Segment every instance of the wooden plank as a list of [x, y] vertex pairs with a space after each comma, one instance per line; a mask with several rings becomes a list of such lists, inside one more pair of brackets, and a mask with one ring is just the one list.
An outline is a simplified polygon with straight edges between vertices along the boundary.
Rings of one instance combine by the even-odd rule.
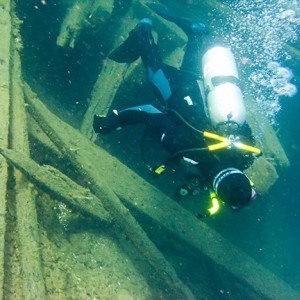
[[[20, 255], [22, 286], [23, 295], [24, 299], [45, 299], [45, 292], [44, 281], [41, 266], [41, 260], [39, 248], [40, 246], [35, 199], [31, 186], [22, 173], [17, 170], [11, 170], [14, 172], [15, 182], [14, 191], [15, 189], [15, 199], [10, 199], [16, 201], [16, 206], [17, 228], [19, 236], [20, 250]], [[12, 17], [13, 21], [12, 25], [14, 30], [14, 39], [16, 42], [12, 43], [11, 56], [12, 63], [11, 68], [11, 112], [10, 137], [11, 147], [23, 152], [26, 158], [30, 156], [28, 136], [23, 87], [21, 72], [21, 64], [19, 52], [21, 45], [21, 37], [19, 33], [19, 27], [20, 21], [13, 12]]]
[[267, 157], [260, 157], [260, 158], [254, 161], [253, 165], [250, 166], [245, 172], [250, 179], [255, 183], [255, 187], [261, 195], [262, 194], [266, 194], [275, 183], [277, 180], [279, 176], [276, 170], [274, 163], [266, 158]]
[[[27, 123], [29, 130], [28, 130], [31, 137], [32, 138], [36, 141], [40, 141], [38, 142], [43, 145], [44, 148], [48, 150], [48, 152], [54, 153], [56, 157], [61, 157], [62, 155], [60, 151], [52, 142], [48, 137], [38, 125], [33, 118], [28, 115], [27, 122]], [[33, 145], [31, 145], [31, 148], [33, 148]]]
[[[240, 249], [235, 246], [216, 232], [203, 222], [199, 221], [192, 215], [178, 206], [174, 201], [170, 202], [158, 192], [152, 193], [151, 202], [133, 196], [125, 198], [124, 202], [135, 211], [149, 218], [159, 226], [176, 236], [181, 243], [185, 243], [207, 258], [203, 262], [204, 265], [209, 264], [209, 270], [204, 276], [215, 279], [214, 285], [221, 287], [218, 276], [222, 283], [222, 279], [232, 287], [240, 283], [239, 292], [236, 297], [231, 293], [232, 299], [238, 299], [246, 294], [249, 299], [275, 299], [279, 300], [286, 299], [299, 299], [300, 292], [295, 290], [273, 273], [269, 271]], [[229, 273], [232, 277], [229, 284], [226, 279], [230, 278]]]
[[267, 118], [262, 114], [262, 112], [256, 104], [254, 99], [246, 97], [246, 105], [248, 113], [247, 114], [247, 119], [251, 127], [254, 134], [257, 138], [257, 142], [260, 143], [261, 148], [264, 153], [265, 158], [273, 161], [273, 165], [282, 168], [286, 168], [290, 166], [289, 160], [278, 138], [274, 129]]
[[[108, 159], [111, 165], [115, 164], [115, 160], [111, 157], [102, 157], [101, 154], [94, 152], [97, 148], [79, 132], [69, 127], [67, 131], [61, 130], [62, 128], [66, 129], [63, 122], [49, 112], [45, 106], [40, 102], [27, 85], [25, 87], [26, 99], [28, 103], [28, 108], [31, 114], [57, 147], [59, 147], [64, 154], [70, 161], [81, 176], [84, 181], [89, 184], [89, 189], [100, 199], [105, 209], [110, 213], [114, 220], [116, 225], [116, 229], [124, 232], [136, 248], [144, 257], [168, 287], [175, 298], [193, 299], [195, 298], [191, 291], [181, 282], [172, 266], [168, 262], [159, 251], [140, 226], [127, 208], [122, 203], [107, 183], [107, 170], [99, 169], [94, 168], [94, 162]], [[92, 153], [89, 148], [91, 146], [93, 150]], [[71, 149], [77, 149], [76, 153]], [[114, 175], [115, 180], [119, 179]]]
[[[0, 47], [0, 147], [8, 147], [9, 121], [10, 90], [10, 55], [11, 33], [10, 0], [0, 0], [0, 34], [1, 38]], [[4, 270], [4, 252], [5, 242], [6, 220], [6, 205], [7, 207], [6, 199], [7, 189], [8, 171], [6, 162], [1, 156], [0, 161], [0, 299], [3, 299], [3, 287], [5, 271]]]
[[[67, 47], [74, 48], [78, 38], [82, 30], [88, 26], [92, 26], [92, 22], [97, 20], [97, 16], [101, 15], [101, 22], [105, 24], [105, 19], [108, 20], [113, 9], [114, 1], [100, 0], [77, 0], [72, 2], [72, 6], [67, 9], [66, 15], [61, 25], [61, 29], [56, 41], [57, 45], [63, 47]], [[99, 26], [99, 24], [95, 24], [95, 26]]]
[[[111, 217], [103, 207], [100, 200], [90, 192], [90, 190], [79, 185], [55, 168], [50, 166], [40, 166], [34, 161], [22, 153], [17, 151], [0, 148], [0, 153], [8, 160], [19, 170], [33, 183], [55, 199], [62, 202], [77, 211], [81, 212], [86, 216], [95, 218], [100, 222], [104, 222], [111, 223]], [[29, 212], [24, 215], [30, 214]]]
[[[130, 68], [127, 64], [120, 64], [108, 59], [106, 59], [91, 93], [91, 100], [83, 120], [81, 128], [81, 132], [88, 137], [91, 138], [95, 137], [92, 128], [94, 114], [99, 114], [106, 115], [117, 92], [120, 84], [126, 76], [126, 74]], [[128, 31], [135, 27], [138, 20], [133, 13], [132, 8], [116, 21], [109, 23], [114, 25], [114, 35], [116, 38], [112, 45], [112, 49], [118, 46], [128, 35]]]
[[93, 118], [95, 114], [99, 114], [106, 115], [110, 107], [111, 102], [114, 98], [117, 91], [115, 87], [119, 85], [125, 75], [128, 68], [127, 64], [119, 64], [114, 62], [108, 59], [105, 63], [97, 81], [94, 86], [92, 91], [90, 104], [85, 114], [82, 124], [81, 128], [81, 132], [85, 135], [90, 138], [94, 137], [93, 127], [92, 126], [93, 122]]

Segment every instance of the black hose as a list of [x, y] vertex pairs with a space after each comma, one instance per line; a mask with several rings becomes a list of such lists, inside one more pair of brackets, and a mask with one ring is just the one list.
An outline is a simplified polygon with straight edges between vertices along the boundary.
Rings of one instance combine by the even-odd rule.
[[[177, 158], [177, 156], [182, 155], [186, 153], [196, 152], [203, 151], [209, 151], [208, 147], [203, 147], [201, 148], [194, 148], [184, 149], [179, 151], [175, 153], [169, 158], [165, 161], [164, 165], [168, 164]], [[152, 169], [151, 165], [148, 164], [145, 158], [144, 147], [145, 140], [147, 135], [149, 131], [149, 127], [146, 127], [144, 131], [141, 143], [141, 156], [143, 161], [150, 171]], [[185, 124], [193, 130], [201, 134], [205, 133], [192, 125], [179, 114], [176, 110], [172, 109], [167, 109], [167, 111], [169, 111], [173, 113]]]
[[165, 165], [176, 159], [177, 156], [186, 154], [187, 153], [194, 152], [207, 151], [209, 150], [208, 147], [205, 147], [201, 148], [193, 148], [185, 149], [178, 151], [174, 154], [167, 160], [166, 159]]
[[189, 127], [193, 130], [201, 134], [204, 134], [204, 132], [198, 129], [192, 125], [186, 120], [182, 117], [183, 116], [176, 111], [177, 110], [171, 109], [167, 109], [167, 111], [169, 111], [173, 113], [183, 122]]

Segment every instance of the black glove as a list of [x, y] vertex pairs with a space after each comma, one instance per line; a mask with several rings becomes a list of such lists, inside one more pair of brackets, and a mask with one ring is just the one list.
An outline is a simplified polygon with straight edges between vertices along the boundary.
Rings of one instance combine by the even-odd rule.
[[113, 128], [111, 127], [109, 118], [105, 117], [106, 116], [95, 115], [94, 117], [93, 124], [93, 128], [96, 133], [106, 134], [106, 133], [110, 132]]
[[94, 132], [104, 134], [108, 133], [113, 130], [117, 130], [122, 129], [122, 118], [121, 118], [116, 110], [113, 110], [111, 113], [106, 116], [96, 115], [94, 115], [93, 126]]

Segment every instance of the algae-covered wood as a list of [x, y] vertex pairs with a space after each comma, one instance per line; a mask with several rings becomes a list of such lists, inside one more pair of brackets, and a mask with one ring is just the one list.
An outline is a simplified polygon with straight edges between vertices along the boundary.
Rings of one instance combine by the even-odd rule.
[[[104, 193], [98, 186], [102, 180], [100, 174], [105, 174], [105, 182], [109, 187], [136, 211], [148, 216], [168, 231], [190, 246], [209, 259], [214, 268], [220, 268], [232, 276], [238, 281], [242, 280], [246, 284], [240, 287], [252, 292], [257, 297], [280, 299], [284, 297], [299, 297], [298, 293], [292, 289], [273, 274], [262, 267], [244, 253], [232, 245], [203, 223], [135, 174], [129, 169], [100, 148], [96, 147], [77, 131], [60, 121], [43, 107], [27, 89], [27, 98], [32, 110], [37, 110], [32, 114], [39, 114], [38, 121], [57, 144], [63, 143], [65, 150], [75, 146], [74, 140], [81, 146], [76, 155], [71, 155], [70, 160], [80, 162], [82, 169], [82, 176], [86, 176], [86, 172], [95, 179], [90, 180], [90, 189], [97, 195], [105, 195], [110, 198], [109, 194]], [[124, 211], [126, 220], [130, 220], [128, 212]], [[130, 230], [130, 235], [136, 233], [126, 226], [126, 230]], [[110, 208], [112, 215], [116, 215], [115, 210]], [[150, 260], [158, 262], [153, 256]], [[135, 186], [129, 183], [135, 181]], [[93, 157], [99, 158], [94, 162]], [[149, 252], [147, 258], [152, 257]], [[91, 159], [94, 163], [90, 164]]]
[[[31, 181], [39, 188], [53, 196], [57, 200], [61, 201], [77, 211], [79, 211], [83, 214], [94, 218], [98, 220], [98, 222], [106, 222], [110, 223], [112, 221], [110, 216], [103, 207], [99, 199], [87, 189], [75, 183], [65, 175], [58, 170], [50, 166], [40, 166], [28, 157], [23, 154], [16, 151], [0, 148], [0, 153], [5, 157]], [[35, 209], [30, 210], [35, 212]]]
[[[175, 297], [186, 297], [190, 299], [194, 298], [192, 292], [181, 282], [172, 266], [167, 261], [152, 242], [125, 206], [121, 202], [115, 192], [106, 181], [112, 177], [107, 177], [107, 170], [103, 169], [102, 163], [108, 162], [111, 166], [116, 164], [113, 159], [108, 157], [102, 157], [97, 154], [97, 148], [79, 132], [68, 126], [65, 127], [63, 122], [49, 112], [27, 85], [25, 87], [26, 99], [29, 105], [28, 108], [31, 114], [47, 134], [54, 144], [63, 150], [64, 155], [66, 156], [81, 175], [82, 178], [89, 184], [89, 188], [102, 202], [103, 206], [111, 215], [118, 226], [119, 230], [124, 231], [136, 248], [145, 258], [173, 293]], [[101, 164], [96, 164], [92, 161], [96, 159]], [[120, 181], [119, 175], [115, 180]], [[76, 153], [71, 149], [77, 149]], [[129, 186], [127, 185], [126, 191]]]
[[[20, 259], [22, 286], [22, 295], [24, 299], [43, 299], [45, 295], [44, 279], [41, 267], [41, 260], [39, 248], [40, 244], [34, 193], [31, 185], [22, 174], [18, 170], [14, 169], [12, 175], [15, 179], [15, 184], [14, 189], [15, 193], [17, 229], [19, 237], [20, 249]], [[18, 30], [20, 22], [16, 15], [12, 14], [13, 18], [14, 36], [14, 40], [19, 42], [12, 43], [11, 56], [11, 95], [10, 93], [11, 108], [10, 141], [10, 145], [13, 149], [17, 149], [22, 152], [25, 158], [30, 156], [27, 123], [25, 109], [23, 86], [21, 71], [21, 64], [19, 51], [21, 50], [21, 37]]]
[[[61, 26], [60, 32], [57, 38], [57, 45], [64, 47], [68, 46], [69, 47], [74, 48], [78, 37], [83, 28], [87, 27], [91, 27], [93, 22], [99, 21], [101, 16], [101, 21], [104, 22], [104, 19], [109, 17], [113, 7], [113, 1], [93, 0], [77, 0], [73, 2], [72, 6], [67, 9], [67, 13], [65, 18]], [[96, 23], [95, 26], [99, 26]]]
[[[9, 121], [10, 89], [10, 62], [11, 28], [11, 22], [10, 11], [11, 13], [10, 1], [4, 0], [0, 0], [0, 34], [1, 38], [0, 49], [0, 147], [8, 147]], [[0, 158], [0, 298], [3, 299], [4, 269], [4, 254], [6, 226], [6, 203], [8, 171], [6, 161]]]

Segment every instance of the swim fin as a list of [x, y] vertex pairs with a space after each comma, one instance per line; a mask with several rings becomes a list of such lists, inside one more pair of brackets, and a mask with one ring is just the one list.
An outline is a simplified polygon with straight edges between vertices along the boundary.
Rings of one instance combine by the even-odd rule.
[[164, 5], [160, 3], [147, 3], [147, 6], [163, 18], [174, 23], [179, 27], [185, 32], [187, 36], [192, 35], [200, 35], [208, 33], [208, 30], [206, 26], [202, 23], [198, 21], [193, 20], [179, 16], [179, 13], [178, 13]]
[[142, 43], [144, 38], [150, 34], [152, 27], [152, 19], [145, 18], [140, 21], [132, 31], [130, 31], [128, 38], [117, 48], [110, 53], [108, 57], [113, 60], [120, 63], [131, 63], [138, 59], [140, 56], [141, 43]]
[[111, 59], [117, 62], [122, 63], [129, 63], [133, 62], [139, 58], [140, 54], [139, 47], [137, 47], [136, 43], [136, 39], [133, 31], [131, 31], [128, 38], [117, 48], [111, 52], [108, 56]]

